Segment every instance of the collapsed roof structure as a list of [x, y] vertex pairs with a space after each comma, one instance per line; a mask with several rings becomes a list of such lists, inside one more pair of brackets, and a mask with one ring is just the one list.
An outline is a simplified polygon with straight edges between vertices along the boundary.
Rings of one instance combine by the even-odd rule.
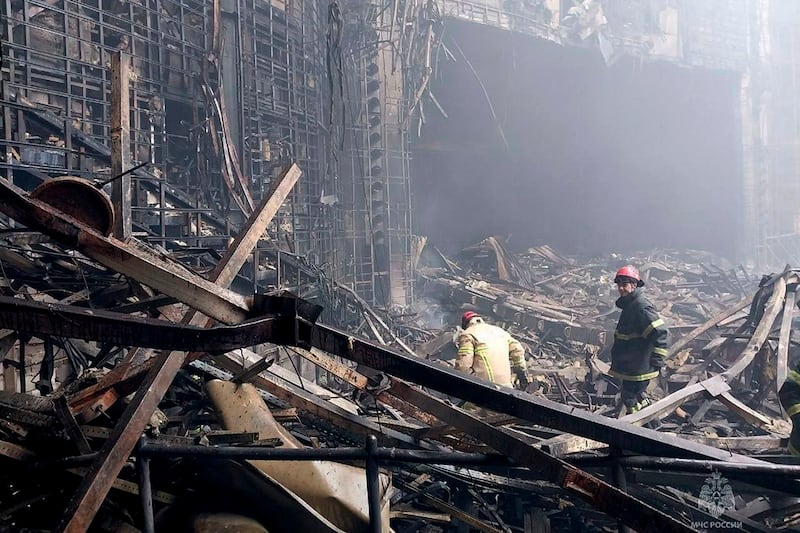
[[[145, 0], [132, 2], [7, 0], [2, 9], [3, 38], [0, 206], [0, 353], [3, 357], [3, 389], [0, 395], [1, 527], [10, 530], [104, 531], [207, 530], [402, 531], [694, 530], [733, 526], [750, 531], [793, 529], [798, 522], [798, 465], [783, 453], [790, 426], [775, 396], [797, 353], [793, 322], [799, 272], [786, 263], [799, 249], [795, 219], [797, 188], [781, 179], [793, 167], [797, 146], [764, 133], [796, 129], [785, 109], [799, 93], [790, 45], [794, 8], [763, 3], [602, 2], [368, 2]], [[578, 257], [541, 244], [513, 253], [509, 239], [486, 232], [449, 255], [413, 232], [411, 155], [431, 165], [430, 152], [476, 152], [501, 162], [482, 137], [468, 149], [423, 136], [432, 112], [462, 126], [437, 89], [438, 60], [466, 64], [492, 117], [490, 133], [509, 155], [519, 147], [500, 119], [469, 43], [445, 40], [445, 29], [467, 21], [597, 54], [607, 66], [629, 57], [725, 73], [734, 83], [741, 133], [741, 184], [718, 193], [739, 203], [705, 206], [740, 221], [743, 232], [729, 242], [746, 261], [731, 263], [685, 247]], [[638, 264], [673, 338], [665, 373], [651, 391], [657, 402], [641, 411], [617, 419], [617, 385], [608, 374], [608, 349], [615, 319], [610, 274], [627, 261]], [[452, 370], [454, 323], [464, 310], [474, 310], [509, 330], [526, 345], [532, 382], [524, 392], [497, 387]], [[514, 192], [525, 188], [499, 170], [487, 186]], [[448, 181], [429, 180], [429, 205], [443, 203]], [[698, 235], [712, 235], [687, 205], [675, 203]], [[574, 223], [589, 241], [601, 238], [596, 219]], [[675, 191], [697, 177], [676, 171]], [[460, 408], [465, 401], [488, 410], [486, 417]], [[470, 215], [481, 223], [488, 210], [475, 207]]]
[[[519, 468], [637, 529], [692, 530], [671, 512], [647, 502], [650, 498], [616, 488], [623, 478], [593, 475], [560, 457], [576, 457], [576, 462], [611, 460], [613, 465], [662, 466], [659, 457], [693, 468], [719, 468], [730, 477], [757, 483], [772, 471], [791, 476], [795, 469], [741, 454], [779, 449], [788, 429], [775, 402], [776, 378], [787, 370], [798, 276], [792, 269], [763, 279], [754, 298], [739, 300], [753, 280], [721, 269], [671, 272], [670, 267], [653, 261], [643, 271], [663, 299], [675, 290], [676, 302], [690, 308], [688, 294], [719, 293], [713, 318], [683, 334], [673, 346], [661, 401], [619, 420], [601, 415], [614, 407], [606, 365], [598, 356], [606, 343], [602, 311], [591, 317], [573, 300], [573, 311], [544, 296], [529, 300], [538, 267], [552, 271], [540, 281], [559, 297], [558, 284], [598, 267], [577, 267], [546, 246], [516, 259], [493, 237], [465, 251], [462, 266], [433, 253], [445, 265], [421, 267], [429, 297], [458, 310], [469, 305], [516, 329], [531, 347], [531, 369], [538, 377], [530, 394], [501, 388], [463, 375], [432, 359], [449, 343], [434, 339], [421, 344], [414, 320], [425, 319], [420, 312], [405, 318], [378, 313], [356, 298], [373, 341], [319, 322], [321, 307], [282, 292], [245, 298], [227, 289], [269, 220], [269, 207], [286, 194], [301, 173], [292, 165], [206, 278], [134, 238], [124, 241], [102, 234], [82, 212], [71, 216], [2, 180], [2, 212], [50, 238], [5, 249], [6, 282], [17, 294], [0, 301], [6, 353], [17, 344], [21, 393], [4, 392], [4, 455], [33, 468], [65, 468], [89, 464], [57, 527], [66, 530], [87, 529], [132, 456], [139, 463], [144, 529], [154, 528], [153, 499], [167, 506], [158, 519], [179, 521], [175, 493], [189, 489], [167, 478], [152, 482], [147, 464], [175, 456], [184, 468], [190, 457], [240, 458], [263, 472], [279, 492], [288, 508], [302, 504], [311, 518], [345, 530], [388, 527], [392, 483], [378, 474], [379, 462], [494, 464], [515, 480]], [[59, 300], [48, 278], [64, 267], [75, 277], [95, 268], [94, 283], [84, 289], [84, 304], [114, 289], [105, 309], [76, 304], [73, 291]], [[277, 423], [261, 396], [274, 408], [292, 408], [311, 427], [333, 428], [333, 435], [313, 437], [311, 450]], [[281, 464], [301, 458], [366, 460], [366, 476], [338, 471], [324, 460], [324, 475]], [[275, 365], [275, 347], [254, 353], [245, 347], [282, 346], [328, 373], [305, 381], [301, 367], [292, 372]], [[39, 398], [24, 394], [32, 335], [44, 341], [37, 356]], [[455, 519], [493, 529], [515, 519], [492, 514], [485, 522], [436, 499]], [[496, 411], [497, 419], [482, 420], [452, 405], [456, 398]], [[206, 399], [205, 408], [179, 401], [187, 380]], [[142, 283], [168, 297], [132, 298], [132, 286]], [[315, 501], [327, 499], [318, 479], [324, 479], [341, 502], [332, 509]], [[656, 431], [640, 425], [667, 416], [685, 421]], [[485, 280], [459, 277], [454, 271], [470, 270], [483, 264]], [[339, 487], [352, 475], [364, 491], [343, 495]], [[691, 348], [711, 331], [723, 334], [700, 351]], [[351, 399], [330, 397], [335, 389], [357, 392]], [[366, 449], [337, 447], [367, 437]], [[155, 409], [165, 401], [174, 405], [171, 416]], [[401, 484], [399, 494], [413, 494], [421, 487]], [[11, 231], [6, 242], [29, 236], [28, 232]], [[36, 481], [10, 477], [13, 487]], [[203, 388], [190, 376], [212, 378]], [[44, 266], [49, 275], [24, 276]], [[99, 374], [85, 370], [107, 366], [112, 370]], [[152, 311], [175, 320], [146, 318]], [[586, 454], [608, 445], [612, 453]], [[682, 513], [703, 512], [681, 503]], [[200, 439], [190, 436], [196, 426], [204, 433]], [[680, 316], [680, 307], [672, 305], [670, 316]], [[437, 476], [466, 475], [445, 470]], [[742, 519], [731, 507], [726, 516]], [[777, 343], [769, 339], [777, 327]]]

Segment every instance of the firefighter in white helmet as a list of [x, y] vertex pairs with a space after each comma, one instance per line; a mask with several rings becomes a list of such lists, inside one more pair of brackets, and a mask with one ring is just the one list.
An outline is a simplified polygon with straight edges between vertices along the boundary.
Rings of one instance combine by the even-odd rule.
[[458, 353], [455, 366], [460, 371], [473, 374], [477, 377], [496, 384], [507, 387], [513, 387], [512, 373], [516, 375], [519, 387], [524, 390], [528, 383], [523, 346], [507, 332], [498, 326], [487, 324], [480, 315], [472, 311], [468, 311], [462, 315], [462, 331], [457, 338]]

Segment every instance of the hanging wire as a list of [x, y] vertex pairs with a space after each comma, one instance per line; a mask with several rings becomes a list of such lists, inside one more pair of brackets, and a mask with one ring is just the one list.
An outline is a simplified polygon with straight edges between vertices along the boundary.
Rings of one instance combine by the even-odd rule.
[[16, 295], [21, 294], [20, 291], [15, 290], [5, 270], [4, 266], [4, 262], [0, 259], [0, 272], [6, 284], [6, 286], [12, 293]]

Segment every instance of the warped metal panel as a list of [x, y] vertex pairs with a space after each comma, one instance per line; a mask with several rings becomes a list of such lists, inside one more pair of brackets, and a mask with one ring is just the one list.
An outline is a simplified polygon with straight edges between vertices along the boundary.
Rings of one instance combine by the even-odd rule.
[[[358, 467], [326, 461], [261, 461], [255, 460], [250, 463], [297, 495], [337, 526], [348, 532], [367, 532], [369, 528], [369, 511], [365, 470]], [[249, 384], [238, 384], [230, 382], [214, 380], [206, 384], [209, 396], [221, 417], [225, 428], [234, 431], [258, 431], [260, 439], [280, 438], [286, 448], [302, 448], [302, 444], [280, 425], [275, 420], [255, 387]], [[391, 484], [389, 478], [382, 479], [382, 530], [389, 531], [389, 504], [388, 495]]]

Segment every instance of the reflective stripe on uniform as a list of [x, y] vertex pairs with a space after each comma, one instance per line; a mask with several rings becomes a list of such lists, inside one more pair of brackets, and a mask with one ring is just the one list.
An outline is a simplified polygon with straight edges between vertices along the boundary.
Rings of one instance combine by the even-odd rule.
[[787, 381], [791, 381], [796, 384], [800, 386], [800, 372], [798, 372], [794, 370], [790, 371], [787, 377]]
[[796, 414], [800, 413], [800, 403], [797, 403], [785, 409], [787, 416], [792, 416]]
[[524, 371], [526, 366], [525, 362], [524, 351], [520, 343], [513, 338], [509, 336], [508, 345], [510, 362], [512, 371]]
[[614, 376], [623, 380], [628, 381], [646, 381], [658, 377], [660, 371], [654, 371], [643, 374], [637, 375], [631, 375], [623, 374], [613, 370], [610, 370], [609, 373]]
[[799, 450], [793, 445], [791, 441], [790, 441], [787, 448], [789, 453], [792, 455], [796, 456], [800, 456], [800, 450]]
[[628, 408], [627, 413], [632, 414], [637, 412], [652, 404], [652, 400], [648, 398], [645, 398], [634, 405]]
[[475, 354], [478, 355], [483, 363], [487, 373], [488, 381], [494, 383], [494, 378], [493, 371], [490, 365], [486, 356], [487, 352], [487, 346], [480, 346], [475, 349]]
[[642, 334], [642, 337], [648, 337], [649, 334], [655, 329], [660, 326], [664, 325], [663, 319], [658, 319], [650, 323], [645, 329]]
[[664, 348], [653, 348], [652, 352], [657, 355], [666, 356], [667, 356], [669, 352], [668, 349]]
[[641, 338], [641, 334], [624, 334], [620, 333], [616, 330], [614, 333], [615, 338], [622, 340], [630, 340], [634, 339]]

